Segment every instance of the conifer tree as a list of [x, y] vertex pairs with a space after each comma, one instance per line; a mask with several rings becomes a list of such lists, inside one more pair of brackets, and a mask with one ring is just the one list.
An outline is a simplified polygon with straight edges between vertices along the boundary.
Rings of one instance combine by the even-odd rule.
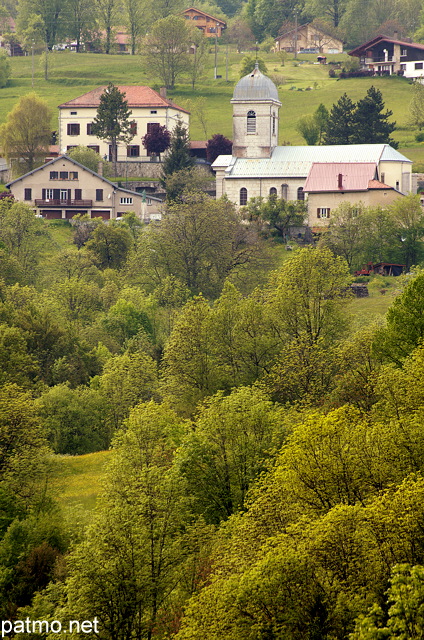
[[[181, 120], [178, 121], [172, 132], [169, 152], [166, 156], [163, 162], [161, 183], [166, 189], [168, 178], [177, 172], [189, 170], [193, 168], [196, 160], [190, 154], [190, 142], [187, 128]], [[176, 199], [168, 194], [167, 194], [167, 199]], [[177, 195], [179, 195], [180, 189]]]
[[354, 133], [354, 121], [355, 105], [345, 92], [338, 101], [333, 106], [329, 115], [326, 131], [324, 137], [324, 144], [331, 145], [335, 145], [352, 144]]
[[112, 161], [115, 169], [117, 160], [117, 147], [119, 142], [128, 143], [134, 135], [131, 132], [131, 123], [129, 119], [132, 113], [128, 108], [128, 104], [125, 98], [125, 94], [120, 91], [113, 83], [109, 84], [100, 98], [100, 102], [97, 113], [92, 125], [92, 134], [103, 140], [108, 141], [111, 146]]
[[373, 144], [386, 143], [391, 145], [392, 147], [397, 148], [397, 143], [389, 136], [395, 129], [396, 123], [388, 121], [393, 112], [390, 110], [383, 111], [385, 107], [381, 91], [372, 86], [368, 90], [366, 96], [357, 103], [353, 119], [353, 132], [351, 142], [355, 144]]

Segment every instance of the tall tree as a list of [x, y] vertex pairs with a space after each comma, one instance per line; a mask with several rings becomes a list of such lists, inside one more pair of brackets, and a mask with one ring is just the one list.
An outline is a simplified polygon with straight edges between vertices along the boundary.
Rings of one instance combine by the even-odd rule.
[[409, 106], [410, 122], [413, 126], [417, 127], [420, 132], [424, 125], [424, 85], [420, 82], [415, 82], [413, 85], [413, 96]]
[[333, 106], [330, 112], [327, 125], [324, 136], [324, 144], [331, 145], [336, 145], [351, 144], [355, 133], [354, 128], [354, 121], [355, 105], [345, 92], [338, 101]]
[[221, 134], [215, 134], [207, 141], [206, 154], [207, 160], [212, 164], [219, 155], [231, 155], [232, 151], [232, 141], [227, 138]]
[[126, 24], [127, 24], [130, 37], [131, 54], [134, 55], [139, 47], [142, 35], [145, 31], [146, 25], [146, 9], [145, 4], [139, 0], [124, 0], [123, 7], [124, 7]]
[[338, 27], [348, 4], [348, 0], [325, 0], [321, 2], [318, 0], [306, 0], [305, 7], [306, 12], [316, 18], [330, 19], [333, 26]]
[[[193, 168], [196, 160], [190, 155], [190, 142], [187, 128], [181, 120], [179, 119], [172, 132], [171, 138], [171, 142], [168, 153], [163, 162], [161, 183], [166, 187], [168, 178], [173, 174], [180, 171]], [[168, 199], [173, 194], [167, 194]]]
[[128, 143], [132, 138], [130, 117], [132, 113], [125, 98], [125, 94], [118, 89], [113, 83], [109, 83], [100, 98], [100, 102], [95, 119], [92, 124], [92, 134], [103, 140], [110, 141], [112, 160], [116, 174], [117, 151], [118, 143], [121, 142]]
[[68, 0], [68, 4], [71, 17], [71, 23], [69, 33], [76, 42], [76, 51], [79, 52], [85, 36], [95, 20], [95, 8], [90, 0]]
[[30, 171], [43, 162], [48, 151], [51, 135], [51, 122], [52, 112], [46, 101], [40, 98], [35, 93], [31, 93], [21, 97], [13, 109], [7, 116], [6, 122], [0, 126], [0, 146], [3, 154], [14, 166], [14, 170], [18, 175]]
[[169, 148], [171, 141], [171, 135], [165, 125], [157, 124], [149, 130], [142, 138], [142, 143], [149, 155], [153, 154], [158, 156]]
[[372, 86], [368, 90], [366, 96], [362, 99], [358, 101], [353, 117], [353, 130], [351, 140], [351, 144], [373, 144], [386, 143], [390, 145], [396, 149], [398, 145], [389, 135], [396, 129], [396, 123], [387, 121], [393, 113], [390, 109], [383, 112], [384, 106], [383, 98], [380, 90]]
[[95, 0], [95, 4], [100, 26], [105, 31], [105, 39], [104, 46], [106, 55], [107, 54], [111, 53], [111, 49], [113, 44], [113, 29], [116, 25], [119, 18], [119, 12], [120, 6], [116, 0]]
[[168, 89], [173, 89], [177, 79], [189, 66], [189, 56], [188, 51], [192, 41], [192, 33], [191, 28], [183, 18], [171, 15], [157, 21], [152, 27], [148, 36], [146, 36], [143, 49], [146, 62], [152, 71]]

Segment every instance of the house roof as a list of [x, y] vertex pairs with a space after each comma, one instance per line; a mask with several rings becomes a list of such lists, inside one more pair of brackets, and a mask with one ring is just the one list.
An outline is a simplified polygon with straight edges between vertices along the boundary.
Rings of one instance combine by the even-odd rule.
[[[64, 159], [79, 167], [84, 170], [120, 191], [128, 193], [136, 196], [143, 197], [142, 194], [120, 187], [115, 183], [110, 181], [99, 174], [86, 167], [72, 158], [64, 154], [53, 159], [12, 181], [6, 184], [6, 188], [10, 188], [14, 184], [24, 179], [28, 176], [36, 173], [46, 167], [51, 166], [64, 160]], [[160, 199], [149, 194], [149, 198], [153, 200], [161, 201]]]
[[[185, 113], [190, 113], [186, 110], [176, 105], [171, 101], [161, 96], [154, 90], [147, 86], [118, 86], [117, 88], [124, 94], [130, 108], [143, 107], [171, 107]], [[60, 105], [59, 108], [80, 107], [85, 107], [98, 108], [101, 96], [107, 87], [102, 86]]]
[[342, 145], [320, 146], [280, 146], [275, 148], [270, 158], [236, 158], [232, 156], [219, 156], [212, 165], [212, 168], [226, 167], [226, 178], [302, 177], [307, 178], [313, 163], [348, 163], [371, 163], [375, 165], [382, 161], [402, 162], [412, 164], [411, 161], [387, 144], [370, 144], [368, 145]]
[[357, 47], [348, 53], [349, 55], [356, 56], [360, 56], [368, 50], [380, 42], [385, 42], [400, 45], [404, 47], [410, 47], [424, 51], [424, 45], [419, 43], [409, 42], [399, 40], [391, 38], [381, 35], [379, 35], [371, 40]]
[[330, 34], [321, 28], [311, 22], [309, 22], [304, 24], [297, 27], [297, 29], [293, 29], [280, 33], [274, 40], [279, 40], [284, 38], [290, 35], [295, 33], [297, 31], [297, 33], [302, 30], [306, 28], [307, 26], [312, 25], [316, 31], [318, 31], [342, 43], [342, 40], [339, 38]]
[[368, 190], [369, 184], [376, 176], [376, 170], [377, 168], [375, 163], [318, 163], [313, 163], [308, 176], [303, 190], [309, 192], [364, 191]]
[[190, 7], [180, 13], [185, 14], [190, 11], [194, 11], [206, 17], [208, 17], [212, 19], [216, 22], [218, 22], [225, 26], [226, 26], [226, 22], [221, 19], [211, 15], [201, 10], [194, 7]]

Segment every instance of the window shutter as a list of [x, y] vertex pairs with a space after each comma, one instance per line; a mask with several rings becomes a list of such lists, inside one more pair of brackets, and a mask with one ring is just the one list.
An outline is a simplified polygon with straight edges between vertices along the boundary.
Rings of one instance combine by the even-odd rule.
[[75, 199], [78, 200], [82, 200], [82, 190], [80, 189], [75, 189]]
[[46, 198], [46, 190], [44, 187], [42, 190], [42, 199], [45, 200]]
[[321, 218], [320, 208], [317, 208], [317, 217], [318, 219]]
[[53, 199], [60, 199], [60, 189], [53, 189]]

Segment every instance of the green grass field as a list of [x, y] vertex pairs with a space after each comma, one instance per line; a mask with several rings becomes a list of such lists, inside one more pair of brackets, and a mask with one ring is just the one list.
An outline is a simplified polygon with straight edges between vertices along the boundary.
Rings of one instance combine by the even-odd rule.
[[[328, 66], [316, 64], [316, 55], [300, 55], [297, 62], [289, 58], [283, 67], [274, 53], [260, 53], [266, 62], [269, 76], [283, 77], [279, 90], [282, 107], [280, 113], [280, 144], [304, 144], [303, 138], [295, 130], [297, 120], [303, 115], [312, 114], [320, 103], [324, 103], [329, 109], [345, 91], [355, 101], [364, 96], [368, 88], [373, 84], [381, 90], [387, 108], [393, 111], [393, 118], [399, 126], [394, 135], [405, 155], [411, 148], [411, 158], [417, 163], [424, 163], [424, 143], [415, 143], [415, 132], [408, 126], [408, 108], [411, 98], [411, 85], [403, 78], [395, 77], [344, 79], [329, 78]], [[53, 109], [52, 128], [57, 129], [57, 106], [110, 81], [116, 84], [147, 84], [158, 90], [160, 86], [157, 80], [149, 74], [143, 59], [139, 56], [54, 52], [51, 56], [51, 65], [48, 82], [44, 80], [39, 56], [34, 56], [34, 91], [46, 100]], [[181, 106], [189, 106], [190, 101], [199, 97], [206, 97], [207, 137], [219, 132], [231, 138], [232, 132], [232, 108], [230, 102], [235, 82], [239, 79], [242, 55], [231, 51], [228, 57], [228, 83], [226, 79], [226, 51], [224, 46], [218, 48], [218, 74], [223, 77], [214, 81], [214, 54], [212, 46], [203, 80], [192, 90], [187, 78], [167, 94]], [[32, 90], [32, 59], [28, 57], [11, 58], [12, 76], [9, 86], [0, 90], [0, 123], [5, 121], [7, 115], [19, 98]], [[191, 136], [193, 140], [204, 139], [205, 135], [196, 117], [191, 118]], [[342, 61], [347, 55], [327, 56]]]

